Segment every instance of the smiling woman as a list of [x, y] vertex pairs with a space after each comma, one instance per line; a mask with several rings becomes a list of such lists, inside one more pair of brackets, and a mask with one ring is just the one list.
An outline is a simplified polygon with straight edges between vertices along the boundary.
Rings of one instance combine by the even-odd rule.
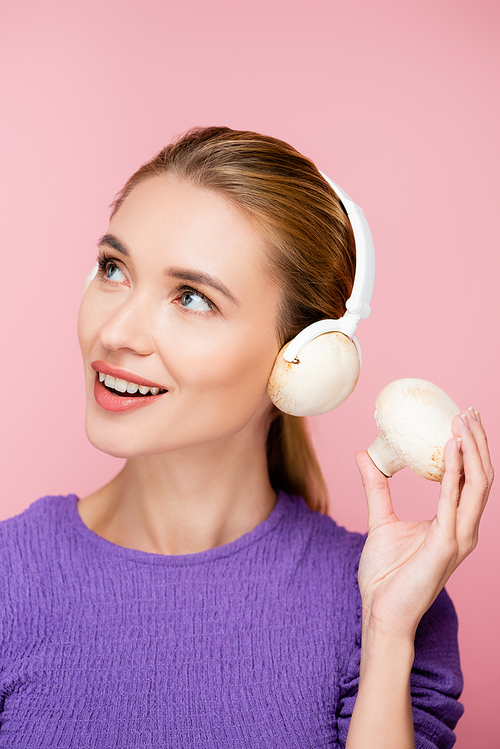
[[[325, 486], [302, 418], [278, 409], [271, 382], [279, 351], [307, 326], [326, 320], [335, 323], [370, 314], [365, 302], [352, 301], [361, 267], [361, 245], [352, 228], [362, 210], [337, 193], [312, 162], [282, 141], [255, 133], [214, 127], [193, 129], [165, 148], [131, 177], [113, 204], [109, 227], [99, 241], [98, 272], [86, 287], [77, 323], [86, 381], [86, 434], [95, 448], [127, 460], [119, 475], [88, 497], [43, 496], [21, 514], [0, 523], [0, 560], [6, 570], [0, 617], [0, 748], [196, 747], [403, 749], [453, 746], [462, 686], [455, 609], [443, 586], [477, 541], [477, 529], [493, 478], [485, 434], [477, 411], [455, 417], [435, 519], [405, 524], [394, 515], [387, 482], [364, 451], [356, 454], [369, 507], [368, 535], [349, 532], [328, 516]], [[357, 361], [342, 400], [353, 390], [360, 369], [352, 333], [324, 332], [283, 365], [285, 372], [312, 360], [310, 381], [322, 379], [317, 351]]]
[[[79, 336], [87, 377], [88, 392], [86, 421], [87, 435], [96, 448], [132, 459], [160, 453], [170, 462], [172, 453], [201, 448], [214, 454], [223, 449], [226, 456], [237, 453], [255, 441], [265, 442], [266, 421], [270, 405], [265, 388], [279, 344], [274, 322], [281, 290], [264, 271], [257, 273], [264, 253], [263, 240], [247, 218], [222, 197], [170, 174], [141, 181], [113, 215], [108, 233], [129, 249], [126, 256], [108, 246], [106, 256], [100, 258], [101, 269], [84, 296], [79, 316]], [[95, 373], [97, 359], [130, 373], [122, 379], [137, 383], [141, 376], [167, 391], [139, 404], [152, 406], [129, 415], [129, 399], [124, 403], [127, 413], [126, 424], [109, 417], [89, 391], [103, 389]], [[197, 551], [197, 542], [191, 536], [191, 548], [169, 549], [169, 540], [151, 539], [164, 554]], [[270, 487], [263, 486], [257, 491], [264, 505], [259, 511], [268, 514], [276, 496]], [[217, 539], [199, 542], [208, 546], [217, 545]], [[202, 473], [205, 487], [208, 475], [206, 468]], [[103, 495], [98, 496], [99, 509], [103, 507]], [[185, 276], [198, 279], [187, 284]], [[250, 464], [245, 471], [255, 473]], [[130, 539], [132, 547], [140, 539]]]

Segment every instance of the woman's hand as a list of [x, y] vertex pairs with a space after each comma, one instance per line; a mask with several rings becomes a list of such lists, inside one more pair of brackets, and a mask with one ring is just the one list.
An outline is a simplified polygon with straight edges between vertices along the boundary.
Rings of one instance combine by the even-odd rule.
[[389, 636], [414, 638], [419, 621], [435, 599], [453, 572], [477, 544], [479, 523], [487, 501], [494, 475], [490, 459], [485, 431], [477, 414], [468, 409], [463, 417], [457, 414], [452, 423], [453, 438], [446, 443], [444, 454], [445, 468], [435, 518], [427, 521], [400, 521], [394, 512], [387, 480], [375, 466], [365, 450], [356, 453], [356, 459], [362, 478], [368, 505], [368, 535], [360, 562], [358, 580], [363, 603], [363, 629]]

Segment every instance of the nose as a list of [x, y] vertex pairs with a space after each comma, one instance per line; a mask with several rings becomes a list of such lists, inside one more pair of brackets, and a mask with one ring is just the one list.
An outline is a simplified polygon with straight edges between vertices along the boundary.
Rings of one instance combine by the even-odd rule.
[[127, 350], [143, 356], [150, 354], [154, 351], [153, 339], [151, 335], [152, 323], [152, 313], [151, 306], [144, 297], [140, 297], [131, 293], [127, 299], [121, 301], [118, 307], [110, 311], [108, 318], [101, 327], [99, 337], [103, 347], [110, 351]]

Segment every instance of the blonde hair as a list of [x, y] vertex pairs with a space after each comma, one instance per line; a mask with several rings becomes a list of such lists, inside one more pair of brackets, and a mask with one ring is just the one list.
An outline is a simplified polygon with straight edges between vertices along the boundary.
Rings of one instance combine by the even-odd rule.
[[[284, 141], [253, 132], [232, 130], [226, 127], [192, 128], [167, 146], [134, 173], [112, 203], [112, 217], [137, 184], [148, 178], [171, 172], [196, 185], [222, 195], [255, 222], [267, 241], [268, 249], [267, 270], [283, 291], [277, 323], [277, 335], [282, 346], [303, 328], [320, 319], [342, 317], [353, 285], [355, 269], [355, 244], [351, 225], [339, 199], [313, 163]], [[310, 508], [323, 514], [328, 512], [327, 489], [303, 418], [287, 415], [275, 408], [267, 439], [268, 474], [273, 488], [302, 496]]]

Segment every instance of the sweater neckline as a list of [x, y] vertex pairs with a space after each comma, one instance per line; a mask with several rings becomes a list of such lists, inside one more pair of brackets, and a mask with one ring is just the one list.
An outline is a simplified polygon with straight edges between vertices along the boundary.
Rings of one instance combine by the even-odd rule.
[[167, 555], [134, 549], [118, 545], [104, 538], [88, 527], [80, 516], [77, 507], [79, 497], [74, 494], [69, 494], [67, 505], [70, 524], [88, 544], [108, 557], [120, 560], [128, 560], [140, 563], [177, 567], [206, 563], [230, 556], [260, 540], [275, 528], [282, 519], [287, 509], [292, 504], [292, 498], [283, 491], [278, 489], [276, 504], [267, 518], [252, 529], [233, 541], [223, 545], [195, 553], [179, 555]]

